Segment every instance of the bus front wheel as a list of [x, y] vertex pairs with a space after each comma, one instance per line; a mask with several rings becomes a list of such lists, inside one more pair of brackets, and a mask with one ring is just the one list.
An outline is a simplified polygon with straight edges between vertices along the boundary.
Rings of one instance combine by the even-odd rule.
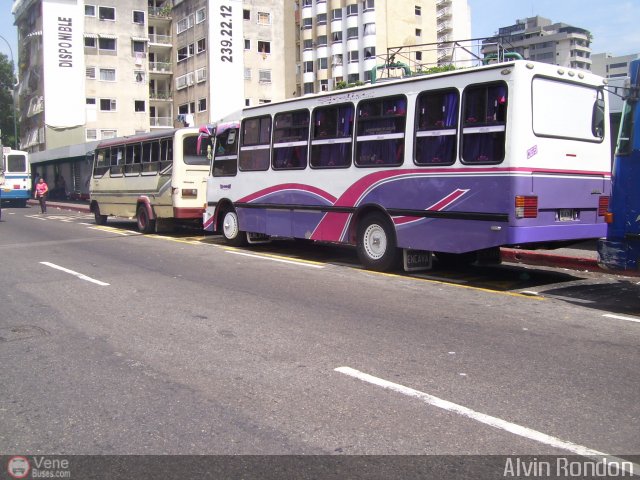
[[246, 232], [241, 231], [239, 228], [239, 224], [237, 215], [235, 211], [228, 210], [223, 213], [222, 222], [222, 233], [227, 244], [234, 246], [241, 246], [246, 244]]
[[366, 215], [361, 222], [359, 222], [357, 233], [357, 253], [361, 263], [368, 269], [379, 271], [387, 271], [396, 266], [399, 258], [394, 229], [387, 217], [378, 212]]
[[145, 205], [139, 205], [137, 212], [137, 227], [140, 232], [144, 234], [153, 233], [155, 226], [155, 221], [150, 219], [149, 216], [148, 211]]
[[96, 225], [105, 225], [107, 222], [107, 215], [102, 215], [100, 212], [99, 206], [96, 204], [94, 208], [94, 216]]

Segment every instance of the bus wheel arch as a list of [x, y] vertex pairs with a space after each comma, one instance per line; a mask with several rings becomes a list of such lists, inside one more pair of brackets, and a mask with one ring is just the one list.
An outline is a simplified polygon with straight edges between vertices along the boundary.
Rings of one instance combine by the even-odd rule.
[[399, 258], [395, 227], [392, 219], [384, 210], [376, 206], [363, 207], [356, 213], [351, 224], [349, 235], [354, 236], [358, 256], [362, 264], [368, 269], [379, 271], [386, 271], [398, 266]]
[[142, 200], [138, 200], [136, 208], [136, 215], [137, 227], [140, 232], [146, 234], [155, 232], [155, 226], [156, 218], [150, 205], [148, 201]]

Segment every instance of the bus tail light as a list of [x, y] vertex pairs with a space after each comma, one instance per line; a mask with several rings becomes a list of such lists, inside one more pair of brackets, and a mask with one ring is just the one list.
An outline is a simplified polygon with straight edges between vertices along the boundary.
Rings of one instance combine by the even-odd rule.
[[182, 189], [181, 194], [182, 198], [193, 198], [197, 197], [197, 189]]
[[516, 214], [516, 218], [537, 218], [538, 210], [538, 196], [516, 196], [515, 199]]
[[601, 196], [599, 197], [598, 210], [598, 216], [605, 216], [607, 212], [609, 205], [609, 196]]

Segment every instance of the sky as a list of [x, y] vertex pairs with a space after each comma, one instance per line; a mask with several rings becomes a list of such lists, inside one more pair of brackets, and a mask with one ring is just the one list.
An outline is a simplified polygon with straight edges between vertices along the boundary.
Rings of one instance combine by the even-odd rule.
[[[640, 53], [640, 28], [638, 28], [638, 18], [640, 14], [640, 2], [636, 0], [467, 0], [471, 10], [472, 34], [473, 38], [492, 36], [500, 27], [512, 25], [518, 19], [539, 15], [550, 19], [554, 22], [561, 22], [589, 30], [594, 38], [591, 46], [593, 54], [607, 52], [617, 55]], [[9, 42], [16, 62], [18, 57], [16, 29], [13, 25], [12, 0], [0, 0], [0, 35]], [[10, 51], [5, 42], [0, 39], [0, 52], [11, 58]]]

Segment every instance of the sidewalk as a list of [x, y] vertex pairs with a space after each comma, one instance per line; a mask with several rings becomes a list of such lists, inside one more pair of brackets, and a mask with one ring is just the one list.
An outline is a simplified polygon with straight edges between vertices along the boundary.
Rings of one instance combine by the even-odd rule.
[[[629, 276], [640, 276], [634, 272], [621, 272], [602, 269], [597, 263], [597, 253], [596, 249], [597, 239], [577, 243], [568, 248], [561, 248], [553, 250], [530, 250], [507, 248], [501, 248], [503, 262], [560, 268], [564, 268], [572, 270], [597, 272]], [[90, 213], [88, 201], [47, 201], [48, 209], [58, 209]], [[32, 199], [28, 201], [28, 205], [38, 206], [38, 202]]]

